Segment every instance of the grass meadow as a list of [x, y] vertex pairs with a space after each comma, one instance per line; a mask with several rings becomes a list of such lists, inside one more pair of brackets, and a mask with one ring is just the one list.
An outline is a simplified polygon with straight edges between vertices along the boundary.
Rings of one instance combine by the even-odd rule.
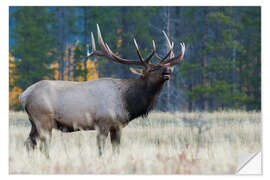
[[50, 159], [46, 159], [44, 155], [37, 150], [28, 155], [24, 146], [24, 142], [30, 131], [30, 125], [25, 112], [9, 112], [9, 173], [12, 174], [234, 174], [237, 167], [238, 155], [244, 153], [253, 153], [261, 151], [261, 136], [262, 132], [261, 113], [255, 112], [248, 112], [230, 111], [232, 112], [192, 113], [186, 113], [182, 112], [174, 113], [151, 112], [146, 119], [134, 119], [122, 132], [120, 155], [113, 155], [109, 137], [107, 138], [104, 157], [98, 158], [96, 142], [96, 131], [83, 131], [71, 133], [62, 133], [54, 129], [50, 146]]

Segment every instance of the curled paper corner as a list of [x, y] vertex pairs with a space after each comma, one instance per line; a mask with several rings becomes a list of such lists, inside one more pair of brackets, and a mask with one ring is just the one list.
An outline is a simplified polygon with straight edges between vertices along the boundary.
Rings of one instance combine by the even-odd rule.
[[245, 153], [239, 154], [238, 159], [238, 165], [236, 170], [236, 174], [243, 175], [262, 175], [262, 169], [261, 152], [256, 152], [258, 153]]

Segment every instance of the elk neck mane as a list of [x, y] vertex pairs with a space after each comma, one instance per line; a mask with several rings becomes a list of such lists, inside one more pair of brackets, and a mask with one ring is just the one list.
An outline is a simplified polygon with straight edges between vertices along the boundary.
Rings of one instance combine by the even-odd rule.
[[166, 81], [152, 82], [148, 81], [147, 79], [139, 78], [140, 79], [126, 80], [128, 83], [123, 94], [123, 96], [126, 108], [129, 114], [129, 118], [128, 121], [130, 121], [140, 116], [145, 117], [148, 115], [149, 111], [151, 111], [157, 101], [157, 99], [162, 89], [165, 82]]

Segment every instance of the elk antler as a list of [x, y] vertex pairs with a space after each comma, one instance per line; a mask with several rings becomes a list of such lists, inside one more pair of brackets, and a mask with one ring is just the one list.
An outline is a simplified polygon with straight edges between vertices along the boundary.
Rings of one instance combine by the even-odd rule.
[[[122, 58], [118, 56], [114, 53], [112, 51], [107, 44], [104, 43], [100, 30], [99, 26], [97, 23], [98, 42], [101, 48], [101, 51], [97, 50], [96, 49], [95, 41], [93, 33], [91, 31], [91, 36], [92, 52], [87, 51], [87, 54], [86, 59], [94, 55], [101, 56], [103, 56], [114, 61], [118, 63], [133, 65], [139, 65], [147, 67], [149, 63], [151, 58], [155, 55], [160, 61], [160, 64], [168, 64], [172, 66], [177, 64], [183, 60], [184, 53], [185, 51], [185, 47], [184, 43], [180, 43], [182, 50], [180, 54], [176, 57], [174, 57], [173, 49], [174, 45], [173, 41], [172, 44], [164, 31], [163, 32], [169, 47], [169, 51], [166, 56], [162, 58], [160, 57], [156, 54], [156, 48], [154, 39], [153, 41], [153, 49], [152, 51], [145, 60], [143, 58], [139, 50], [139, 49], [138, 45], [134, 37], [134, 42], [137, 53], [140, 61], [134, 60], [130, 60]], [[168, 56], [170, 58], [167, 60]]]
[[171, 44], [169, 39], [165, 32], [166, 31], [162, 31], [166, 39], [169, 49], [169, 51], [166, 56], [162, 58], [156, 54], [155, 55], [158, 60], [159, 58], [160, 63], [161, 63], [166, 60], [170, 55], [170, 57], [174, 56], [172, 51], [174, 46], [174, 45], [173, 41], [172, 44]]
[[[174, 45], [173, 41], [172, 43], [171, 43], [166, 33], [165, 32], [164, 30], [163, 33], [165, 37], [168, 44], [169, 50], [169, 51], [166, 55], [166, 56], [162, 58], [160, 57], [156, 54], [154, 55], [160, 60], [160, 64], [169, 64], [170, 66], [175, 65], [179, 63], [183, 60], [185, 49], [185, 45], [184, 43], [180, 43], [182, 49], [180, 54], [176, 57], [174, 57], [173, 49]], [[166, 59], [169, 57], [169, 58], [167, 61]]]
[[101, 51], [96, 50], [95, 41], [93, 34], [94, 33], [91, 33], [92, 45], [92, 51], [90, 54], [88, 51], [87, 55], [88, 53], [87, 57], [93, 56], [94, 55], [107, 57], [107, 58], [119, 63], [133, 65], [139, 65], [146, 66], [153, 55], [150, 54], [144, 62], [144, 60], [141, 55], [137, 44], [135, 38], [134, 41], [136, 48], [137, 53], [139, 57], [140, 61], [134, 60], [130, 60], [122, 58], [118, 56], [114, 53], [112, 51], [109, 47], [108, 44], [104, 44], [104, 43], [100, 30], [99, 26], [97, 23], [98, 41], [98, 42], [101, 48]]
[[161, 64], [169, 64], [171, 66], [175, 65], [181, 62], [183, 59], [185, 51], [185, 45], [184, 43], [180, 43], [181, 49], [181, 53], [177, 56], [175, 58], [173, 54], [168, 60], [161, 62]]

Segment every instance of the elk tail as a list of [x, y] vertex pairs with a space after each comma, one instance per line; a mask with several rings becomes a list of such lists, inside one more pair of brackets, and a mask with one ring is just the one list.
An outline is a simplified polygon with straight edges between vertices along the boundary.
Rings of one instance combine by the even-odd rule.
[[25, 109], [26, 103], [29, 95], [32, 91], [36, 85], [37, 84], [34, 84], [29, 87], [19, 95], [19, 100], [24, 109]]

